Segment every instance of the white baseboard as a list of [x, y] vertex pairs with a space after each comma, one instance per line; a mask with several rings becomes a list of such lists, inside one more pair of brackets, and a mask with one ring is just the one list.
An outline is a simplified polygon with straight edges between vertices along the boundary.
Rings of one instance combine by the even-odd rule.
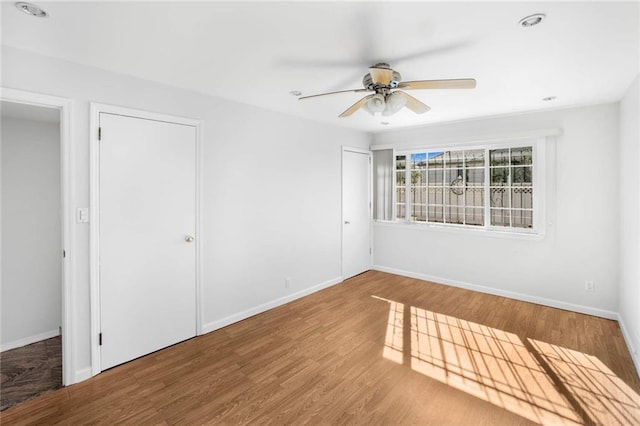
[[200, 334], [205, 334], [250, 317], [308, 295], [337, 284], [343, 281], [342, 277], [337, 277], [312, 287], [296, 292], [274, 300], [235, 314], [226, 317], [218, 320], [203, 324], [202, 329]]
[[401, 270], [378, 265], [374, 265], [373, 269], [378, 271], [385, 272], [408, 277], [461, 288], [513, 299], [542, 305], [571, 311], [600, 317], [608, 319], [618, 320], [619, 316], [616, 312], [565, 302], [505, 290], [479, 285], [414, 272]]
[[67, 386], [76, 383], [86, 380], [92, 377], [93, 376], [92, 372], [92, 368], [91, 366], [76, 370], [73, 379], [72, 383], [67, 384]]
[[58, 327], [54, 330], [51, 330], [46, 332], [31, 336], [27, 337], [0, 345], [0, 352], [21, 347], [47, 339], [60, 335]]
[[628, 331], [622, 316], [618, 313], [617, 319], [619, 324], [626, 344], [636, 369], [636, 372], [640, 378], [640, 359], [633, 344], [630, 333]]

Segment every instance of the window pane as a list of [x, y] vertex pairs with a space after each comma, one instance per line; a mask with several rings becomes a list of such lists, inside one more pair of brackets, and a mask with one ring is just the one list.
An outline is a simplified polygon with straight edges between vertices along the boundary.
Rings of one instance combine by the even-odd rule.
[[484, 226], [484, 209], [478, 208], [467, 208], [465, 211], [465, 223], [468, 225], [475, 225]]
[[466, 205], [472, 207], [484, 207], [484, 196], [485, 192], [483, 187], [468, 187], [465, 192], [466, 201]]
[[533, 209], [533, 199], [532, 188], [528, 187], [523, 188], [513, 188], [511, 200], [512, 200], [512, 206], [515, 208], [522, 208]]
[[532, 165], [532, 147], [523, 147], [519, 148], [511, 148], [511, 165]]
[[405, 172], [406, 164], [406, 155], [400, 155], [396, 157], [396, 214], [396, 218], [400, 220], [405, 220], [405, 208], [406, 190], [404, 186], [406, 185], [406, 176]]
[[511, 215], [512, 213], [512, 226], [519, 228], [532, 228], [532, 210], [512, 210]]
[[513, 175], [512, 176], [512, 184], [520, 186], [532, 186], [532, 167], [513, 167], [512, 170]]
[[509, 165], [509, 149], [499, 149], [497, 150], [490, 150], [489, 157], [490, 155], [490, 166], [505, 166]]
[[466, 169], [466, 180], [468, 186], [484, 186], [484, 169]]
[[411, 154], [411, 165], [412, 169], [417, 169], [426, 168], [426, 153], [413, 153], [415, 154]]
[[428, 172], [428, 184], [431, 186], [439, 186], [443, 185], [443, 179], [444, 173], [442, 169], [431, 170], [431, 168]]
[[423, 204], [412, 204], [411, 219], [413, 221], [426, 221], [426, 206]]
[[429, 218], [428, 220], [431, 222], [437, 222], [442, 223], [443, 221], [443, 207], [441, 206], [429, 206], [428, 210]]
[[464, 205], [464, 187], [445, 187], [445, 204], [449, 205], [460, 206]]
[[457, 180], [459, 181], [458, 185], [461, 185], [463, 181], [463, 170], [461, 169], [445, 169], [445, 184], [447, 185], [451, 185]]
[[484, 167], [484, 157], [485, 151], [482, 149], [478, 150], [472, 150], [464, 151], [465, 163], [466, 167]]
[[464, 224], [464, 213], [465, 209], [462, 207], [453, 207], [449, 206], [445, 208], [445, 222], [449, 223]]
[[415, 187], [411, 188], [411, 196], [412, 194], [411, 202], [414, 204], [426, 204], [426, 187]]
[[490, 168], [491, 182], [491, 186], [507, 186], [509, 183], [509, 168]]
[[510, 226], [510, 210], [506, 209], [491, 209], [491, 225], [498, 226]]
[[430, 169], [433, 168], [443, 168], [444, 166], [444, 152], [432, 152], [428, 154], [428, 164]]
[[426, 172], [425, 172], [418, 170], [413, 170], [409, 173], [411, 173], [411, 185], [414, 186], [425, 186], [426, 184]]
[[505, 188], [497, 188], [490, 188], [490, 206], [493, 207], [506, 207], [506, 208], [510, 207], [509, 202], [509, 190]]
[[443, 204], [443, 193], [444, 189], [442, 188], [434, 188], [430, 187], [428, 190], [428, 201], [429, 205], [436, 204]]
[[463, 161], [464, 155], [464, 151], [447, 151], [445, 154], [445, 167], [450, 168], [462, 168], [464, 164]]

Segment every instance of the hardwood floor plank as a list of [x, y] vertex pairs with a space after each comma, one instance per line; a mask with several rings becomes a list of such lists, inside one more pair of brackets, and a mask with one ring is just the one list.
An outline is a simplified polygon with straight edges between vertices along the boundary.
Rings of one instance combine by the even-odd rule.
[[[581, 403], [604, 394], [610, 399], [599, 402], [598, 408], [610, 403], [612, 412], [624, 410], [623, 414], [610, 417], [640, 422], [640, 406], [634, 407], [640, 384], [617, 322], [380, 272], [370, 271], [343, 283], [208, 334], [181, 343], [107, 371], [87, 381], [65, 388], [0, 413], [1, 424], [299, 424], [332, 425], [348, 424], [389, 425], [406, 424], [439, 425], [452, 424], [521, 425], [552, 423], [575, 416], [567, 399], [573, 395], [562, 395], [544, 374], [552, 374], [554, 380], [571, 380], [571, 369], [575, 369], [584, 382], [593, 384], [593, 395], [567, 381], [564, 392], [581, 392], [573, 399]], [[395, 361], [385, 357], [385, 346], [402, 354]], [[617, 388], [606, 392], [606, 384], [596, 383], [603, 376]], [[401, 315], [389, 315], [392, 307], [403, 310]], [[615, 402], [616, 395], [627, 398], [625, 404]], [[595, 365], [602, 365], [596, 375], [591, 373]], [[578, 359], [592, 367], [576, 365]], [[571, 354], [571, 359], [559, 359], [564, 354]], [[539, 362], [549, 363], [542, 370]]]

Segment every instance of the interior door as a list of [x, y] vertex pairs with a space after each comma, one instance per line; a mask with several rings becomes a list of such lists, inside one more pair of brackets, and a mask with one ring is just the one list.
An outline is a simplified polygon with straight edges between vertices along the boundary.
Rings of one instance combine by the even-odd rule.
[[100, 112], [99, 173], [99, 264], [101, 324], [101, 370], [106, 369], [192, 337], [196, 335], [196, 251], [195, 247], [196, 189], [196, 127]]
[[346, 149], [343, 151], [342, 166], [342, 194], [343, 220], [342, 277], [346, 279], [370, 269], [371, 265], [371, 191], [370, 152], [351, 151]]

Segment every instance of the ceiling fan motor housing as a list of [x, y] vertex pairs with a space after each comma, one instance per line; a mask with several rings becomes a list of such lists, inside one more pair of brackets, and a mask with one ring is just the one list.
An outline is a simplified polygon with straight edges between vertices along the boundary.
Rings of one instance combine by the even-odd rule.
[[372, 90], [378, 92], [379, 89], [386, 88], [388, 89], [397, 87], [401, 81], [401, 75], [397, 71], [393, 71], [392, 78], [388, 86], [378, 86], [378, 87], [374, 84], [370, 73], [365, 74], [362, 81], [365, 89]]

